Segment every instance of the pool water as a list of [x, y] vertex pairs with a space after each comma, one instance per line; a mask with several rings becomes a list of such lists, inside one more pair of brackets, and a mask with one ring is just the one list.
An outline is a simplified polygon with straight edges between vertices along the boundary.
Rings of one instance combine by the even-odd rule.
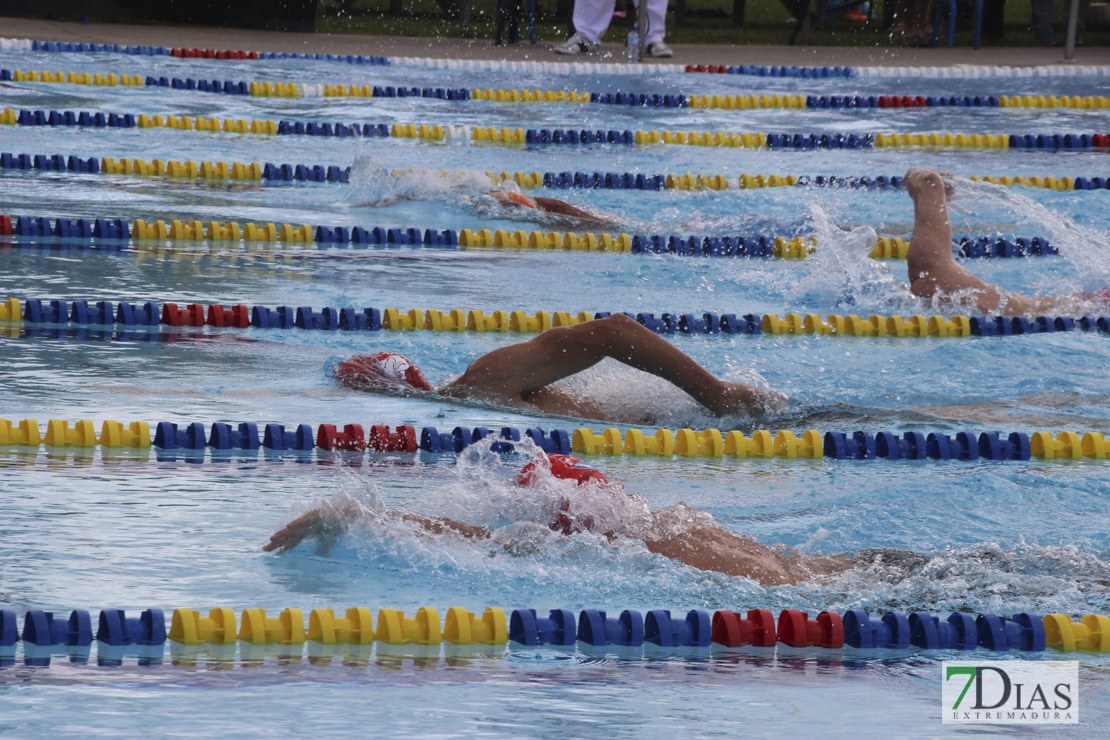
[[[465, 608], [769, 609], [1105, 613], [1110, 609], [1107, 465], [1098, 461], [970, 462], [596, 459], [598, 466], [655, 509], [684, 501], [737, 531], [814, 554], [896, 546], [936, 556], [918, 573], [878, 565], [780, 588], [693, 569], [649, 553], [642, 545], [585, 534], [559, 537], [537, 524], [562, 490], [554, 483], [526, 493], [510, 482], [522, 460], [475, 448], [459, 456], [248, 453], [193, 459], [144, 452], [0, 447], [0, 605], [16, 609], [266, 608], [273, 616], [286, 607]], [[279, 730], [348, 735], [372, 724], [389, 735], [548, 733], [644, 736], [793, 732], [941, 735], [939, 666], [946, 653], [740, 649], [641, 651], [539, 648], [305, 648], [188, 649], [167, 644], [163, 664], [105, 667], [53, 657], [50, 667], [0, 666], [0, 736], [249, 733]], [[817, 235], [818, 249], [805, 260], [716, 259], [603, 253], [145, 243], [119, 249], [0, 247], [0, 298], [450, 309], [774, 313], [952, 313], [910, 296], [903, 262], [867, 259], [876, 235], [909, 237], [914, 212], [904, 191], [768, 188], [719, 192], [567, 190], [554, 195], [612, 217], [612, 233]], [[18, 215], [561, 231], [561, 224], [485, 205], [481, 176], [448, 182], [433, 174], [393, 175], [391, 169], [719, 174], [898, 175], [918, 164], [962, 175], [1106, 176], [1105, 153], [887, 149], [792, 152], [683, 146], [515, 146], [177, 131], [0, 126], [0, 151], [93, 156], [334, 164], [352, 167], [351, 183], [262, 185], [0, 170], [0, 212]], [[1110, 432], [1109, 343], [1103, 334], [1077, 333], [941, 340], [776, 336], [675, 335], [672, 340], [716, 375], [779, 390], [790, 402], [768, 418], [714, 418], [664, 382], [608, 361], [566, 383], [613, 413], [642, 409], [664, 428]], [[454, 377], [479, 355], [522, 338], [516, 334], [277, 331], [158, 327], [159, 341], [116, 341], [110, 336], [0, 337], [0, 417], [223, 423], [564, 427], [607, 425], [482, 404], [360, 393], [340, 387], [324, 372], [328, 360], [381, 349], [410, 355], [436, 383]], [[1102, 111], [965, 108], [885, 111], [699, 110], [406, 99], [250, 98], [161, 89], [10, 83], [0, 86], [0, 108], [508, 127], [831, 133], [1097, 133]], [[1048, 237], [1061, 256], [970, 263], [983, 278], [1023, 292], [1050, 293], [1110, 284], [1110, 191], [1060, 191], [960, 182], [952, 207], [956, 234]], [[716, 75], [574, 78], [493, 72], [481, 87], [718, 94], [1110, 94], [1104, 77], [1039, 80], [788, 80]], [[391, 85], [466, 87], [477, 83], [466, 72], [289, 61], [261, 62], [2, 52], [0, 68]], [[493, 543], [427, 537], [400, 523], [365, 516], [327, 546], [308, 543], [278, 557], [260, 551], [269, 534], [313, 507], [354, 505], [372, 514], [388, 508], [459, 519], [499, 530]], [[1082, 724], [1071, 732], [1089, 735], [1110, 717], [1106, 658], [1081, 654]], [[524, 538], [532, 547], [499, 547]]]

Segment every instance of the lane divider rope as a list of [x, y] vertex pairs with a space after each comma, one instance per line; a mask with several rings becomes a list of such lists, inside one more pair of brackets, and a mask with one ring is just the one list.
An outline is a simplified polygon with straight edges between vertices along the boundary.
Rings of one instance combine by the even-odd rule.
[[[580, 172], [487, 172], [482, 173], [494, 184], [512, 182], [521, 188], [636, 190], [720, 190], [794, 186], [848, 189], [902, 189], [902, 176], [751, 175], [743, 174], [729, 178], [722, 174], [713, 175]], [[51, 155], [1, 152], [0, 169], [17, 170], [61, 171], [214, 180], [233, 180], [261, 182], [348, 182], [352, 167], [296, 164], [221, 162], [202, 162], [130, 158], [88, 158], [59, 154]], [[1110, 188], [1110, 179], [1099, 176], [989, 176], [971, 175], [968, 179], [1010, 186], [1021, 185], [1057, 190], [1093, 190]], [[396, 177], [430, 174], [447, 178], [472, 176], [478, 171], [393, 170], [389, 174]]]
[[[124, 219], [64, 219], [0, 214], [0, 237], [17, 237], [12, 243], [27, 246], [45, 242], [79, 242], [78, 247], [90, 244], [111, 249], [123, 249], [133, 239], [131, 248], [157, 252], [157, 245], [144, 245], [140, 242], [157, 241], [164, 247], [166, 242], [207, 242], [221, 245], [281, 244], [286, 247], [376, 246], [385, 245], [454, 249], [478, 248], [615, 252], [639, 254], [674, 254], [682, 256], [802, 259], [813, 252], [819, 240], [814, 236], [695, 236], [522, 231], [478, 229], [436, 229], [292, 225], [294, 224], [183, 221], [176, 219], [137, 220], [131, 223]], [[954, 254], [963, 258], [1010, 258], [1056, 255], [1060, 252], [1044, 237], [1007, 239], [999, 237], [965, 235], [953, 239]], [[880, 236], [868, 256], [874, 259], [905, 259], [910, 245], [906, 238]]]
[[411, 616], [392, 608], [380, 608], [375, 621], [370, 608], [355, 606], [337, 614], [332, 608], [312, 608], [306, 625], [303, 610], [291, 607], [272, 617], [263, 608], [244, 609], [239, 620], [231, 607], [210, 608], [205, 617], [199, 610], [178, 607], [172, 614], [168, 631], [163, 609], [148, 609], [130, 618], [124, 610], [100, 610], [95, 633], [90, 612], [76, 609], [69, 614], [27, 610], [20, 633], [14, 609], [0, 609], [0, 647], [12, 647], [22, 639], [28, 662], [45, 659], [49, 665], [49, 654], [28, 648], [91, 647], [94, 639], [104, 647], [182, 645], [302, 645], [308, 641], [328, 645], [505, 645], [510, 642], [528, 646], [553, 645], [572, 647], [579, 642], [596, 647], [613, 646], [640, 647], [650, 643], [664, 648], [754, 645], [759, 647], [824, 648], [900, 649], [1041, 652], [1045, 650], [1110, 652], [1110, 617], [1088, 613], [1076, 622], [1069, 614], [1016, 613], [1009, 617], [988, 613], [974, 615], [957, 611], [944, 618], [924, 612], [888, 612], [879, 617], [857, 608], [842, 613], [825, 609], [814, 616], [797, 609], [781, 609], [777, 622], [771, 609], [730, 610], [673, 612], [667, 609], [609, 611], [583, 609], [576, 618], [570, 609], [551, 609], [546, 617], [535, 609], [515, 609], [508, 614], [501, 607], [488, 607], [479, 615], [462, 607], [449, 607], [442, 621], [436, 607], [420, 607]]
[[352, 136], [492, 143], [506, 145], [564, 145], [573, 146], [613, 143], [632, 145], [662, 144], [784, 150], [899, 148], [907, 147], [948, 147], [1026, 151], [1090, 151], [1110, 148], [1110, 134], [877, 133], [873, 134], [837, 133], [817, 134], [754, 132], [624, 130], [534, 129], [459, 126], [439, 124], [385, 124], [299, 121], [266, 119], [241, 119], [108, 113], [89, 111], [51, 111], [9, 108], [0, 111], [0, 124], [27, 126], [72, 126], [93, 128], [114, 127], [147, 130], [157, 128], [211, 132], [338, 137]]
[[141, 56], [176, 56], [185, 58], [282, 60], [291, 59], [367, 64], [394, 65], [468, 71], [495, 71], [579, 74], [624, 74], [711, 73], [810, 79], [865, 77], [950, 79], [1087, 77], [1110, 75], [1110, 65], [1047, 65], [1014, 67], [1002, 65], [916, 66], [912, 67], [880, 66], [875, 67], [770, 65], [688, 65], [647, 63], [631, 64], [614, 63], [488, 60], [465, 60], [421, 57], [367, 57], [360, 55], [310, 54], [291, 52], [267, 52], [174, 48], [155, 46], [123, 46], [112, 44], [80, 43], [0, 38], [0, 50], [56, 52], [113, 53]]
[[492, 71], [519, 72], [539, 72], [553, 74], [593, 74], [650, 75], [683, 73], [681, 65], [651, 63], [629, 64], [593, 63], [577, 61], [573, 63], [499, 60], [467, 60], [415, 57], [396, 57], [287, 52], [273, 52], [175, 48], [155, 46], [123, 46], [112, 44], [95, 44], [0, 38], [0, 50], [38, 51], [47, 52], [116, 53], [137, 56], [176, 56], [184, 58], [227, 59], [290, 60], [323, 61], [356, 64], [390, 65], [475, 72]]
[[34, 418], [14, 422], [0, 418], [0, 446], [65, 448], [152, 449], [202, 456], [205, 451], [309, 451], [458, 453], [485, 439], [495, 453], [512, 454], [523, 439], [548, 453], [669, 458], [835, 460], [1053, 460], [1110, 459], [1110, 436], [1096, 432], [970, 432], [878, 432], [858, 431], [851, 433], [811, 430], [801, 432], [756, 430], [748, 438], [740, 431], [665, 429], [650, 430], [607, 428], [599, 433], [585, 426], [574, 430], [502, 427], [496, 432], [486, 427], [456, 427], [449, 433], [434, 427], [371, 425], [367, 433], [362, 424], [321, 424], [315, 429], [304, 422], [294, 428], [274, 423], [264, 424], [261, 433], [257, 423], [212, 423], [207, 433], [203, 423], [158, 422], [152, 432], [148, 422], [103, 421], [98, 435], [93, 421], [48, 420], [45, 435]]
[[253, 97], [313, 97], [408, 98], [488, 101], [510, 103], [562, 103], [619, 105], [640, 107], [746, 109], [759, 108], [832, 109], [966, 108], [1053, 108], [1104, 109], [1110, 107], [1110, 96], [1013, 95], [1009, 96], [927, 96], [893, 95], [871, 96], [816, 96], [771, 94], [747, 95], [697, 95], [662, 93], [603, 93], [584, 91], [421, 87], [230, 80], [166, 77], [104, 73], [0, 69], [0, 81], [113, 86], [155, 87]]
[[71, 172], [83, 174], [112, 174], [214, 180], [265, 181], [270, 182], [294, 181], [303, 182], [348, 182], [351, 167], [298, 164], [219, 162], [185, 160], [181, 161], [160, 159], [146, 160], [135, 158], [83, 158], [72, 155], [55, 154], [51, 155], [1, 152], [0, 157], [0, 169], [17, 170], [36, 170], [50, 172]]
[[687, 65], [683, 70], [688, 73], [706, 73], [746, 75], [764, 77], [814, 79], [855, 77], [872, 78], [973, 79], [1008, 78], [1064, 78], [1110, 75], [1110, 66], [1100, 65], [1050, 65], [1030, 66], [982, 65], [938, 66], [914, 66], [910, 67], [888, 66], [833, 67], [766, 65]]
[[[0, 304], [0, 322], [42, 325], [113, 326], [205, 326], [242, 328], [371, 331], [501, 332], [538, 333], [554, 327], [571, 326], [611, 316], [612, 312], [593, 312], [501, 310], [492, 311], [419, 309], [327, 307], [317, 311], [307, 306], [281, 306], [275, 307], [193, 303], [180, 308], [176, 303], [126, 303], [28, 299], [25, 304], [13, 297]], [[790, 313], [783, 316], [769, 314], [663, 313], [623, 313], [659, 334], [762, 335], [810, 335], [844, 337], [935, 338], [999, 336], [1069, 332], [1110, 333], [1110, 317], [1035, 317], [941, 316], [827, 315]]]
[[2, 38], [0, 42], [0, 51], [25, 51], [83, 53], [112, 53], [136, 56], [164, 56], [226, 60], [265, 60], [294, 59], [343, 62], [357, 64], [390, 65], [388, 57], [379, 56], [289, 53], [278, 53], [238, 50], [221, 50], [190, 48], [174, 48], [157, 46], [45, 41]]

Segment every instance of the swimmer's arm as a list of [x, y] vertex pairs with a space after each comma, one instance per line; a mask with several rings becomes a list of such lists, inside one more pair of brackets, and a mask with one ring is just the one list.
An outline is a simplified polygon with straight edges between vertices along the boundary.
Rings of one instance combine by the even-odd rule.
[[404, 513], [401, 518], [406, 521], [415, 523], [432, 534], [443, 534], [447, 532], [452, 532], [467, 538], [478, 539], [489, 539], [492, 535], [488, 528], [464, 523], [444, 517], [427, 517], [409, 513]]
[[718, 415], [736, 411], [739, 406], [762, 410], [773, 400], [769, 394], [751, 386], [719, 380], [694, 360], [669, 342], [622, 313], [610, 317], [567, 327], [553, 328], [526, 342], [496, 349], [475, 360], [452, 385], [493, 392], [524, 399], [552, 383], [585, 370], [607, 357], [669, 381]]
[[[401, 517], [406, 521], [414, 522], [432, 534], [440, 535], [448, 533], [454, 533], [468, 539], [479, 540], [488, 540], [493, 539], [493, 532], [488, 528], [464, 523], [444, 517], [427, 517], [406, 513]], [[520, 555], [531, 554], [535, 552], [537, 548], [535, 541], [528, 539], [508, 539], [502, 538], [499, 548], [511, 554]]]
[[920, 298], [941, 300], [973, 308], [985, 314], [1001, 313], [1008, 316], [1027, 315], [1052, 311], [1060, 304], [1061, 296], [1036, 298], [1009, 291], [987, 282], [956, 262], [952, 249], [952, 228], [948, 208], [948, 198], [955, 192], [951, 176], [926, 168], [910, 168], [904, 178], [905, 187], [914, 202], [915, 222], [907, 257], [908, 277], [912, 293]]
[[305, 539], [311, 537], [322, 538], [339, 534], [346, 530], [346, 520], [354, 515], [354, 507], [349, 506], [333, 511], [326, 511], [322, 509], [316, 509], [290, 522], [283, 528], [271, 536], [269, 542], [262, 547], [263, 551], [270, 552], [275, 550], [284, 551], [295, 547]]
[[371, 208], [384, 207], [402, 201], [414, 200], [417, 195], [410, 193], [397, 193], [370, 201], [356, 204], [350, 207], [357, 208]]
[[[347, 522], [358, 516], [356, 506], [348, 505], [334, 510], [316, 509], [290, 522], [282, 529], [272, 535], [269, 542], [262, 547], [265, 552], [290, 550], [308, 538], [322, 539], [338, 535], [346, 530]], [[401, 514], [401, 520], [415, 523], [432, 534], [441, 534], [452, 532], [468, 538], [479, 539], [489, 539], [491, 535], [490, 531], [483, 527], [463, 523], [444, 517], [431, 518], [409, 513]]]

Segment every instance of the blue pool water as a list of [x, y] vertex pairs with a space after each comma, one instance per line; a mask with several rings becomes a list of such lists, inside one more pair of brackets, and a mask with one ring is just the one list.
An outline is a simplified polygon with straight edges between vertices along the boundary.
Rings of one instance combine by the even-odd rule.
[[[509, 481], [520, 462], [476, 450], [454, 457], [235, 455], [202, 464], [130, 451], [32, 450], [0, 447], [0, 604], [16, 609], [265, 607], [447, 608], [770, 609], [1106, 613], [1110, 608], [1106, 465], [1102, 462], [885, 462], [598, 459], [596, 463], [654, 509], [683, 501], [760, 540], [824, 554], [885, 545], [936, 555], [924, 570], [910, 576], [879, 566], [774, 589], [678, 565], [629, 542], [614, 545], [587, 533], [560, 538], [535, 523], [560, 490], [546, 487], [525, 495]], [[831, 724], [865, 734], [940, 735], [940, 653], [726, 649], [636, 652], [538, 649], [313, 648], [282, 658], [280, 647], [194, 650], [167, 645], [162, 666], [97, 667], [54, 657], [49, 668], [0, 667], [0, 735], [253, 733], [296, 727], [316, 733], [349, 734], [371, 723], [390, 735], [560, 733], [644, 736], [822, 731]], [[777, 188], [724, 192], [562, 191], [561, 198], [614, 216], [614, 231], [655, 234], [817, 234], [818, 252], [803, 261], [512, 251], [138, 244], [123, 250], [0, 247], [0, 298], [482, 309], [946, 314], [909, 296], [904, 263], [867, 260], [875, 235], [909, 236], [913, 212], [902, 192]], [[0, 127], [0, 151], [118, 157], [334, 164], [353, 167], [351, 184], [256, 185], [0, 170], [0, 214], [446, 228], [564, 229], [482, 206], [480, 177], [449, 188], [437, 176], [390, 176], [390, 169], [892, 175], [921, 164], [963, 175], [1106, 176], [1105, 154], [893, 149], [793, 152], [687, 147], [518, 147], [149, 130]], [[612, 412], [645, 408], [661, 427], [1110, 432], [1109, 342], [1098, 334], [1070, 333], [962, 340], [677, 335], [672, 340], [718, 376], [774, 387], [791, 401], [768, 419], [713, 419], [682, 393], [649, 376], [607, 362], [568, 383]], [[458, 374], [475, 358], [520, 336], [189, 329], [160, 328], [162, 342], [0, 337], [0, 418], [200, 421], [571, 428], [582, 423], [525, 410], [356, 393], [325, 377], [326, 360], [379, 349], [404, 352], [438, 382]], [[997, 109], [879, 111], [685, 110], [465, 101], [243, 98], [183, 91], [14, 83], [0, 87], [0, 108], [495, 126], [798, 132], [1094, 133], [1105, 123], [1101, 111]], [[1071, 192], [962, 183], [952, 206], [956, 233], [1049, 237], [1061, 257], [974, 262], [976, 273], [1019, 291], [1047, 293], [1110, 284], [1110, 191]], [[1110, 94], [1106, 78], [1039, 80], [787, 80], [708, 75], [589, 79], [491, 72], [480, 86], [696, 93], [929, 94]], [[448, 87], [477, 84], [464, 73], [401, 67], [360, 68], [309, 62], [235, 62], [6, 52], [0, 68]], [[280, 557], [260, 552], [268, 535], [298, 513], [353, 501], [372, 513], [388, 508], [460, 519], [536, 541], [531, 552], [507, 552], [492, 543], [432, 539], [367, 516], [325, 549], [306, 544]], [[1110, 714], [1105, 658], [1080, 654], [1083, 723], [1073, 733], [1093, 735]]]

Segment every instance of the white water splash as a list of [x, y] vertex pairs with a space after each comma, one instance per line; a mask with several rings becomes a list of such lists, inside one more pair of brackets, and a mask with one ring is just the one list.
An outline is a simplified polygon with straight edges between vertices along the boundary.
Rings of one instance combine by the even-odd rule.
[[[638, 536], [665, 524], [679, 533], [713, 522], [709, 515], [681, 505], [661, 517], [654, 516], [647, 498], [611, 487], [583, 486], [542, 473], [526, 488], [515, 483], [519, 469], [543, 453], [525, 442], [519, 455], [506, 459], [481, 443], [465, 450], [455, 467], [424, 479], [401, 506], [389, 513], [382, 492], [363, 469], [351, 469], [337, 492], [314, 505], [345, 516], [345, 532], [335, 536], [328, 560], [373, 566], [379, 578], [398, 579], [402, 586], [415, 579], [451, 577], [447, 584], [452, 594], [471, 591], [489, 596], [507, 588], [513, 593], [537, 594], [546, 601], [604, 599], [629, 604], [652, 602], [714, 607], [750, 603], [769, 607], [852, 608], [1013, 613], [1024, 610], [1042, 612], [1105, 611], [1110, 605], [1110, 564], [1103, 555], [1074, 547], [1020, 543], [1007, 548], [988, 542], [922, 554], [891, 551], [890, 556], [870, 555], [845, 573], [817, 578], [797, 585], [766, 588], [747, 579], [698, 570], [649, 552]], [[450, 518], [491, 529], [489, 538], [430, 534], [419, 525], [400, 519], [400, 512]], [[565, 501], [571, 521], [590, 524], [592, 530], [563, 535], [548, 526]], [[626, 533], [616, 539], [595, 533], [608, 531]]]
[[353, 163], [348, 186], [343, 190], [343, 203], [353, 207], [363, 206], [380, 207], [407, 200], [431, 200], [449, 198], [456, 201], [460, 193], [478, 193], [491, 191], [496, 188], [487, 176], [477, 171], [442, 172], [437, 170], [419, 169], [411, 171], [388, 168], [374, 155], [359, 151]]
[[[1043, 236], [1058, 249], [1065, 262], [1071, 277], [1061, 275], [1062, 269], [1040, 270], [1037, 256], [1019, 261], [1032, 277], [1032, 288], [1001, 286], [1038, 295], [1066, 295], [1058, 313], [1075, 315], [1106, 310], [1105, 303], [1080, 294], [1084, 291], [1100, 291], [1110, 284], [1110, 234], [1083, 226], [1066, 214], [1047, 207], [1015, 188], [959, 178], [950, 206], [955, 233], [995, 234], [1011, 238], [1015, 236]], [[807, 273], [786, 295], [797, 303], [848, 310], [855, 307], [892, 312], [919, 312], [924, 309], [942, 313], [966, 310], [935, 299], [927, 302], [910, 295], [903, 261], [880, 261], [866, 258], [878, 236], [871, 226], [840, 227], [841, 215], [828, 204], [814, 200], [809, 203], [809, 224], [820, 245], [807, 259]], [[963, 265], [975, 273], [985, 261], [967, 260]]]
[[892, 311], [900, 311], [915, 305], [916, 300], [911, 294], [903, 275], [896, 275], [894, 271], [904, 269], [904, 263], [878, 261], [867, 257], [878, 239], [875, 229], [870, 226], [857, 226], [847, 229], [838, 226], [838, 216], [816, 200], [809, 202], [809, 224], [818, 242], [818, 247], [806, 260], [807, 273], [796, 284], [791, 298], [806, 305], [847, 309], [857, 306], [879, 307]]
[[[1055, 295], [1102, 289], [1110, 284], [1110, 234], [1083, 226], [1063, 212], [1052, 209], [1023, 193], [1021, 188], [1001, 186], [985, 182], [959, 179], [955, 194], [950, 203], [953, 222], [977, 223], [981, 221], [979, 214], [985, 212], [1006, 223], [998, 228], [1019, 235], [1035, 235], [1046, 237], [1074, 269], [1075, 278], [1063, 278], [1055, 271], [1036, 278], [1034, 284], [1037, 293]], [[1077, 295], [1074, 302], [1079, 313], [1091, 306]], [[1070, 195], [1076, 199], [1082, 195]]]

